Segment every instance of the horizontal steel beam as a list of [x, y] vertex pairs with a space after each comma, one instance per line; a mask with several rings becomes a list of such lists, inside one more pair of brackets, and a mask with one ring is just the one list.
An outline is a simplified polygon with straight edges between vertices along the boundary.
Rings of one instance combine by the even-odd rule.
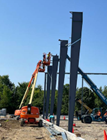
[[[107, 75], [107, 73], [85, 73], [83, 74], [92, 75]], [[64, 73], [67, 74], [71, 74], [68, 72]], [[46, 74], [48, 74], [47, 71]], [[58, 72], [57, 74], [59, 74]], [[78, 74], [80, 74], [79, 72]]]

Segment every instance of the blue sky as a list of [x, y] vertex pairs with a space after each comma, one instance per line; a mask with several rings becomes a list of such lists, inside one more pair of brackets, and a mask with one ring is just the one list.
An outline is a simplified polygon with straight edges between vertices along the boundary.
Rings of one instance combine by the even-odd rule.
[[[67, 39], [70, 43], [71, 31], [71, 18], [70, 20], [71, 15], [69, 11], [83, 12], [83, 20], [82, 37], [79, 66], [84, 72], [107, 72], [107, 62], [106, 64], [107, 56], [107, 1], [105, 0], [101, 1], [101, 0], [88, 1], [84, 0], [41, 0], [0, 0], [0, 75], [9, 75], [11, 81], [16, 85], [20, 82], [29, 81], [34, 70], [35, 70], [37, 62], [42, 59], [42, 56], [44, 52], [48, 53], [50, 51], [54, 55], [59, 53], [60, 48], [58, 39]], [[107, 85], [107, 76], [90, 76], [93, 81], [98, 87], [102, 86]], [[38, 78], [37, 85], [40, 84], [43, 86], [44, 80], [44, 74], [39, 73]], [[78, 77], [78, 82], [77, 86], [81, 87], [81, 76]], [[68, 60], [67, 62], [66, 69], [67, 73], [70, 68]], [[69, 76], [65, 76], [65, 83], [69, 83]], [[70, 47], [68, 53], [70, 55]]]

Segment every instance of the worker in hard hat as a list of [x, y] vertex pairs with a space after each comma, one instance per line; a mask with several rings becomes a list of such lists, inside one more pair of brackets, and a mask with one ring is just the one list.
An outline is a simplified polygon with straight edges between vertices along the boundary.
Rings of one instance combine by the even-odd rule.
[[99, 119], [97, 118], [101, 117], [101, 113], [99, 109], [95, 117], [95, 119]]
[[47, 56], [47, 60], [49, 61], [50, 59], [51, 53], [49, 52]]
[[[46, 60], [46, 54], [44, 52], [43, 57], [43, 62], [47, 61]], [[43, 63], [43, 69], [45, 69], [45, 65]]]
[[43, 61], [46, 61], [46, 54], [44, 52], [43, 57]]

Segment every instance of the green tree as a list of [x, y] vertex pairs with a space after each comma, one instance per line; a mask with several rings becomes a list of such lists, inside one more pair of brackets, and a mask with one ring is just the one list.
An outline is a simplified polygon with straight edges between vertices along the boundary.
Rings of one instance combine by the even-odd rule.
[[[17, 85], [15, 95], [15, 100], [16, 104], [15, 105], [16, 109], [18, 109], [24, 95], [27, 88], [28, 84], [27, 82], [22, 82], [24, 83], [18, 83], [18, 87]], [[29, 92], [26, 99], [25, 100], [23, 105], [27, 104], [26, 103], [26, 101], [29, 96], [29, 94], [31, 89], [30, 87]]]
[[56, 114], [57, 112], [57, 107], [58, 95], [58, 90], [55, 91], [55, 96], [54, 105], [54, 109], [53, 113]]
[[61, 114], [68, 114], [68, 109], [69, 95], [69, 84], [65, 84], [63, 88], [63, 94], [62, 101], [62, 105]]
[[15, 90], [15, 86], [10, 80], [8, 75], [4, 76], [0, 76], [0, 108], [7, 108], [7, 112], [12, 113], [13, 113], [14, 109], [14, 100]]
[[12, 91], [15, 89], [15, 85], [11, 82], [8, 75], [4, 75], [6, 76], [0, 76], [0, 84], [5, 85]]

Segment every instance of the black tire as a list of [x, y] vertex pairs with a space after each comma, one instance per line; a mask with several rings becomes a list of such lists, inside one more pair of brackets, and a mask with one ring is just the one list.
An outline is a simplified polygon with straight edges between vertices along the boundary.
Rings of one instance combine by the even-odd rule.
[[82, 119], [81, 117], [81, 122], [84, 123], [83, 117]]
[[24, 119], [22, 117], [20, 125], [23, 126], [24, 124]]
[[17, 115], [16, 120], [19, 120], [20, 116], [18, 116]]
[[87, 116], [83, 118], [84, 120], [83, 119], [84, 123], [91, 123], [92, 121], [92, 120], [91, 116]]
[[41, 127], [43, 126], [43, 123], [41, 119], [38, 124], [40, 128]]

